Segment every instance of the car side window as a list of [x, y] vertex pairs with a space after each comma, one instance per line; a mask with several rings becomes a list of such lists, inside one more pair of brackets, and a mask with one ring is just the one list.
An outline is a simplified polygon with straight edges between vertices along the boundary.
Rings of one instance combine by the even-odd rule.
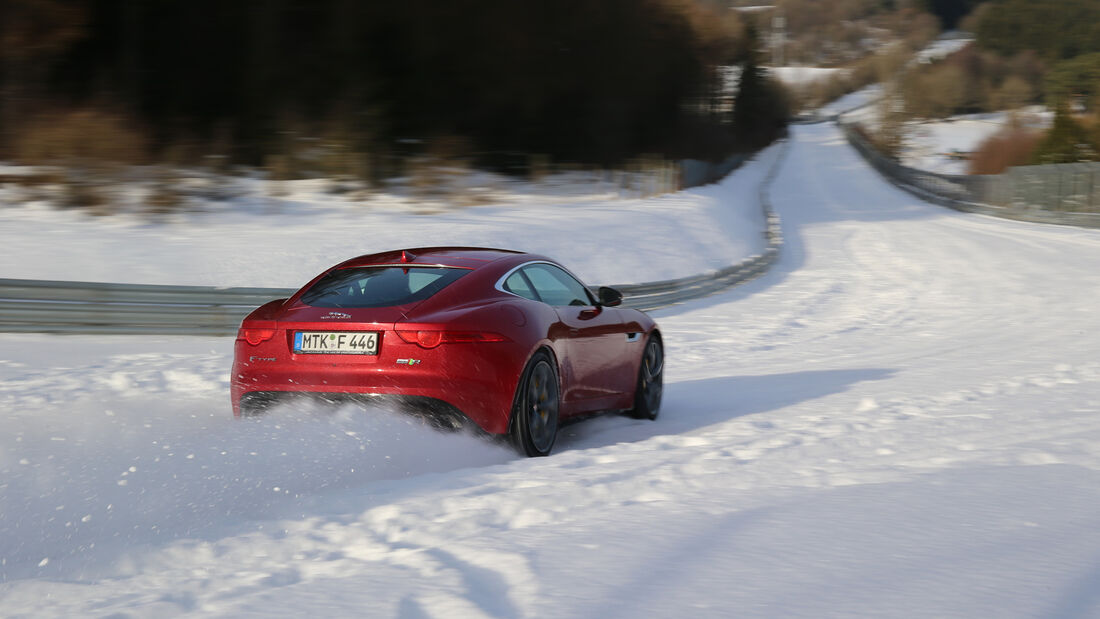
[[528, 284], [526, 279], [521, 272], [517, 270], [505, 280], [503, 286], [505, 290], [524, 298], [536, 301], [540, 300]]
[[527, 277], [543, 302], [553, 306], [588, 306], [594, 304], [585, 287], [580, 282], [563, 270], [555, 266], [548, 264], [539, 263], [525, 266], [522, 271]]

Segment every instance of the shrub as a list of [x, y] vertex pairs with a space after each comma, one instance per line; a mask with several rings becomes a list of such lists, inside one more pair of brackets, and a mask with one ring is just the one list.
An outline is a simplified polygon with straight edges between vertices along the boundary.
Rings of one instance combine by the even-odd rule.
[[1031, 84], [1023, 78], [1017, 75], [1010, 75], [992, 95], [991, 105], [995, 109], [1008, 110], [1017, 109], [1031, 103], [1035, 98], [1035, 92]]
[[1044, 65], [1034, 52], [1021, 52], [1009, 60], [971, 45], [940, 61], [928, 65], [910, 68], [905, 74], [903, 88], [908, 110], [915, 116], [929, 118], [945, 117], [949, 115], [1017, 108], [1038, 101], [1043, 90]]
[[906, 141], [905, 128], [905, 114], [899, 97], [887, 88], [878, 104], [879, 110], [879, 118], [875, 133], [868, 136], [873, 145], [881, 152], [889, 157], [896, 159], [903, 149]]
[[144, 131], [125, 115], [108, 107], [90, 106], [79, 108], [40, 112], [15, 132], [13, 157], [18, 161], [32, 165], [83, 164], [143, 164], [148, 158], [148, 140]]
[[1094, 0], [995, 0], [988, 9], [981, 10], [972, 24], [979, 43], [986, 49], [994, 51], [1006, 56], [1028, 49], [1036, 50], [1042, 57], [1049, 60], [1066, 59], [1090, 52], [1100, 51], [1100, 39], [1097, 35], [1096, 23], [1100, 23], [1100, 5]]
[[1021, 127], [1009, 127], [984, 140], [971, 156], [968, 173], [973, 174], [1001, 174], [1010, 167], [1029, 164], [1043, 136], [1043, 132]]
[[914, 116], [926, 118], [937, 118], [949, 116], [965, 108], [968, 98], [968, 78], [961, 67], [951, 64], [941, 64], [929, 71], [912, 73], [905, 81], [903, 88], [907, 111]]

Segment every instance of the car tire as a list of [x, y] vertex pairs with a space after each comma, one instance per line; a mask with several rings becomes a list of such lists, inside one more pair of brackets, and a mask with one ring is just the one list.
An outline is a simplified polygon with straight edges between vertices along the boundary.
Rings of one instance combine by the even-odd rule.
[[560, 402], [560, 393], [557, 370], [550, 356], [544, 351], [538, 351], [528, 363], [522, 375], [517, 388], [512, 414], [511, 432], [513, 443], [519, 452], [530, 457], [540, 457], [549, 455], [554, 443], [558, 427], [558, 417]]
[[629, 413], [632, 418], [655, 420], [658, 415], [663, 394], [663, 373], [664, 359], [663, 344], [659, 336], [655, 333], [650, 335], [643, 350], [635, 392], [634, 407]]

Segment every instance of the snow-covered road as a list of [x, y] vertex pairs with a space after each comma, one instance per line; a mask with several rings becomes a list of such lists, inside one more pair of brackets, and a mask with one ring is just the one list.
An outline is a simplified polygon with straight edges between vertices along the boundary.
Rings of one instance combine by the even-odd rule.
[[0, 448], [0, 615], [167, 616], [192, 613], [217, 616], [584, 617], [1100, 617], [1100, 231], [1034, 225], [961, 214], [919, 202], [880, 179], [851, 149], [833, 125], [793, 126], [792, 145], [771, 193], [787, 242], [770, 274], [722, 295], [656, 313], [669, 350], [668, 386], [661, 418], [654, 423], [607, 416], [565, 428], [552, 457], [528, 461], [471, 437], [438, 435], [384, 413], [287, 411], [255, 422], [231, 422], [224, 388], [231, 341], [197, 338], [0, 336], [0, 408], [8, 411]]

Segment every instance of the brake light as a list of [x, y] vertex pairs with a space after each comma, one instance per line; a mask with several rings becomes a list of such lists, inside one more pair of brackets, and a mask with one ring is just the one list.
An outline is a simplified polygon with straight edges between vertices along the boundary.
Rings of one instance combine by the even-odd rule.
[[500, 334], [491, 332], [469, 331], [414, 330], [396, 330], [397, 335], [404, 341], [428, 349], [433, 348], [445, 343], [477, 343], [500, 342], [509, 341], [506, 337]]
[[255, 346], [274, 337], [276, 330], [267, 328], [242, 328], [240, 331], [240, 337], [244, 339], [250, 345]]
[[433, 348], [437, 346], [442, 342], [443, 336], [443, 332], [439, 331], [417, 331], [415, 343], [423, 348]]

